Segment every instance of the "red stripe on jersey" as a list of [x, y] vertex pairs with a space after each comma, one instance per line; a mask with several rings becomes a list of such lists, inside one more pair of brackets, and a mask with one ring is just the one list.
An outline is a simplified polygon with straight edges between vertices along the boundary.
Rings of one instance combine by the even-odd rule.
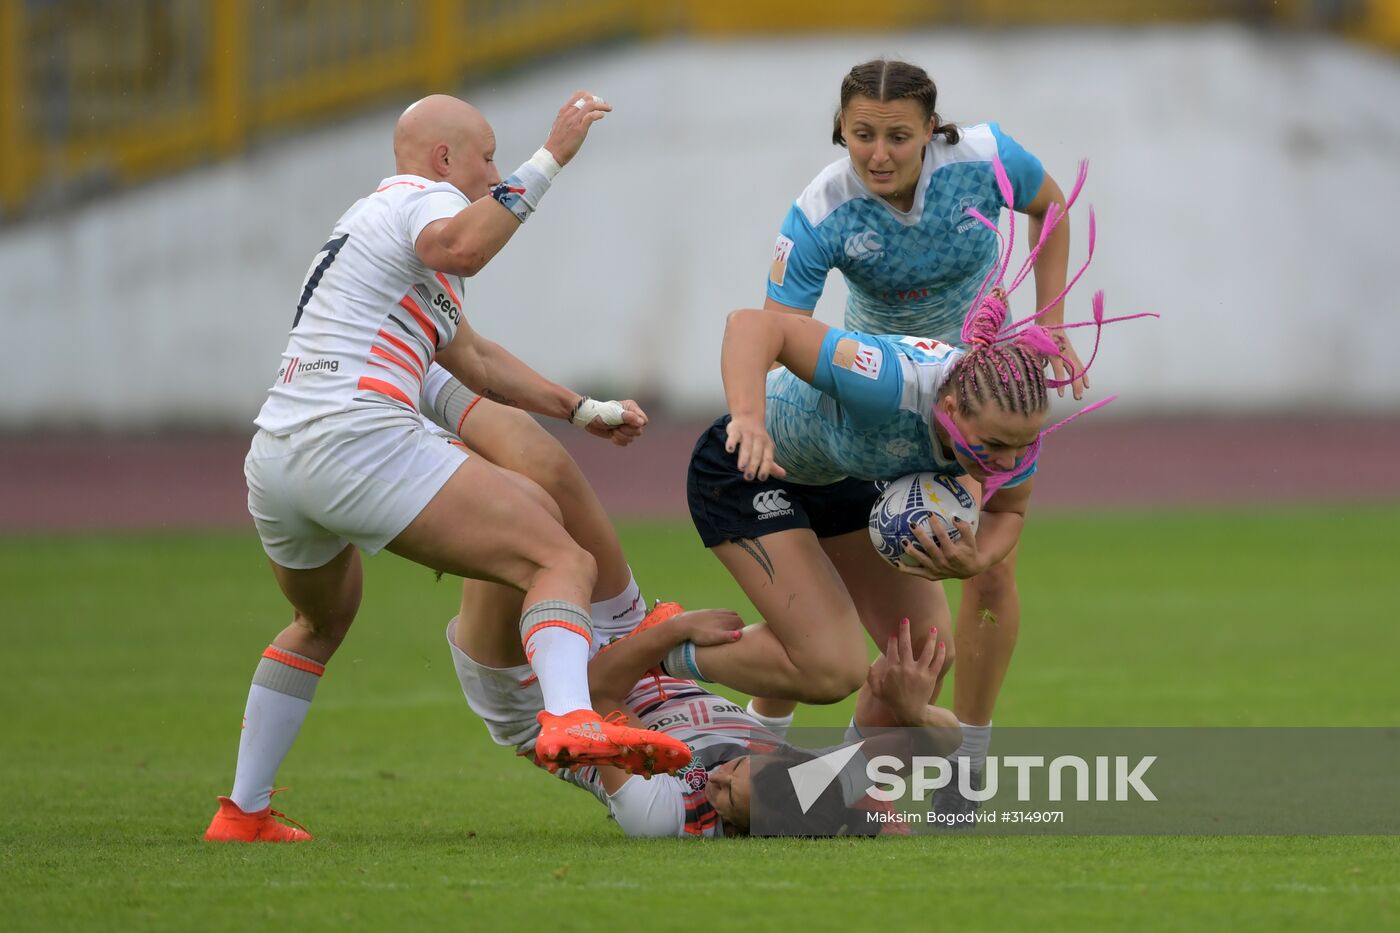
[[299, 356], [290, 361], [284, 380], [284, 384], [290, 383], [296, 370], [296, 367], [299, 361]]
[[406, 404], [412, 409], [416, 411], [416, 407], [404, 392], [393, 384], [369, 377], [363, 376], [358, 380], [357, 388], [378, 392]]
[[432, 322], [408, 294], [399, 302], [416, 320], [429, 338], [430, 344], [435, 349], [438, 344], [438, 331]]
[[421, 190], [426, 188], [426, 186], [418, 183], [407, 181], [398, 181], [376, 189], [375, 193], [379, 193], [392, 187], [399, 185], [409, 185]]
[[455, 301], [460, 308], [462, 304], [461, 300], [452, 287], [444, 274], [436, 271], [435, 275], [437, 279], [447, 291], [452, 299]]
[[416, 380], [421, 381], [422, 377], [420, 373], [407, 362], [400, 358], [396, 355], [376, 345], [371, 347], [371, 354], [390, 361], [401, 368]]
[[421, 376], [425, 371], [418, 357], [416, 350], [405, 343], [382, 328], [379, 332], [379, 336], [383, 338], [404, 353], [418, 368]]

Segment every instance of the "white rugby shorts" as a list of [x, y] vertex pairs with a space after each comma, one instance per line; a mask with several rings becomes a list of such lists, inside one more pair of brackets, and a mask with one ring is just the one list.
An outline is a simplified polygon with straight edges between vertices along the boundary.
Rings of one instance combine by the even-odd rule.
[[325, 565], [351, 543], [371, 554], [378, 552], [408, 526], [469, 456], [457, 438], [412, 413], [386, 406], [354, 409], [320, 418], [283, 437], [258, 430], [245, 462], [249, 510], [254, 519], [264, 550], [275, 563], [291, 569], [309, 569]]

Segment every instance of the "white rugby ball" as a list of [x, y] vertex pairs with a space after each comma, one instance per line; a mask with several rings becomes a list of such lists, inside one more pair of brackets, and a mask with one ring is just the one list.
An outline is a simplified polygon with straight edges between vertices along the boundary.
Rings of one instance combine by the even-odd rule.
[[961, 518], [976, 532], [979, 516], [978, 505], [970, 490], [956, 477], [930, 472], [923, 472], [904, 476], [889, 483], [873, 505], [869, 520], [869, 532], [872, 543], [878, 553], [893, 565], [916, 563], [905, 554], [904, 546], [906, 542], [916, 547], [920, 546], [913, 533], [914, 527], [927, 525], [935, 519], [941, 522], [951, 540], [957, 540], [961, 534], [953, 524], [953, 517]]

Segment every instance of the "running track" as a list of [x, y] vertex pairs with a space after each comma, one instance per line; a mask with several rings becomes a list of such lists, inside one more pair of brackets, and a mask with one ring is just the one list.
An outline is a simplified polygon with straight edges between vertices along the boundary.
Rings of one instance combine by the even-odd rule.
[[[1302, 414], [1264, 418], [1160, 419], [1145, 421], [1086, 420], [1047, 442], [1035, 495], [1037, 507], [1167, 507], [1181, 504], [1327, 502], [1358, 502], [1400, 498], [1400, 417], [1344, 418]], [[0, 533], [134, 529], [250, 528], [241, 469], [248, 436], [108, 437], [88, 436], [0, 436]], [[704, 424], [661, 418], [633, 448], [620, 450], [571, 429], [557, 432], [596, 487], [607, 509], [616, 517], [685, 516], [684, 477], [690, 448]], [[1333, 465], [1326, 462], [1326, 451], [1344, 452]]]

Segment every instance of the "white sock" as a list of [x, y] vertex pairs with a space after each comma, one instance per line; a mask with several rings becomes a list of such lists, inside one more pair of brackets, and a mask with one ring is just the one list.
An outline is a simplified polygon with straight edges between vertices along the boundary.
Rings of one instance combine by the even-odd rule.
[[772, 732], [780, 739], [785, 739], [788, 731], [794, 722], [795, 712], [779, 717], [770, 717], [756, 711], [752, 698], [748, 703], [746, 709], [747, 714], [756, 720], [767, 729]]
[[629, 634], [646, 616], [647, 608], [635, 576], [629, 576], [629, 583], [619, 595], [589, 605], [593, 631], [593, 648], [595, 652], [612, 640]]
[[324, 669], [320, 662], [271, 645], [265, 652], [255, 672], [246, 704], [233, 788], [229, 796], [239, 808], [246, 812], [256, 812], [268, 807], [276, 773], [302, 726]]
[[550, 600], [537, 603], [527, 608], [521, 619], [520, 628], [526, 655], [541, 687], [546, 711], [554, 715], [562, 715], [576, 710], [593, 708], [588, 687], [587, 665], [592, 643], [591, 621], [582, 609], [564, 601]]
[[949, 757], [955, 764], [958, 758], [967, 757], [972, 771], [981, 772], [985, 770], [985, 764], [989, 749], [992, 726], [992, 722], [982, 726], [969, 725], [959, 722], [962, 732], [962, 741], [958, 749]]

